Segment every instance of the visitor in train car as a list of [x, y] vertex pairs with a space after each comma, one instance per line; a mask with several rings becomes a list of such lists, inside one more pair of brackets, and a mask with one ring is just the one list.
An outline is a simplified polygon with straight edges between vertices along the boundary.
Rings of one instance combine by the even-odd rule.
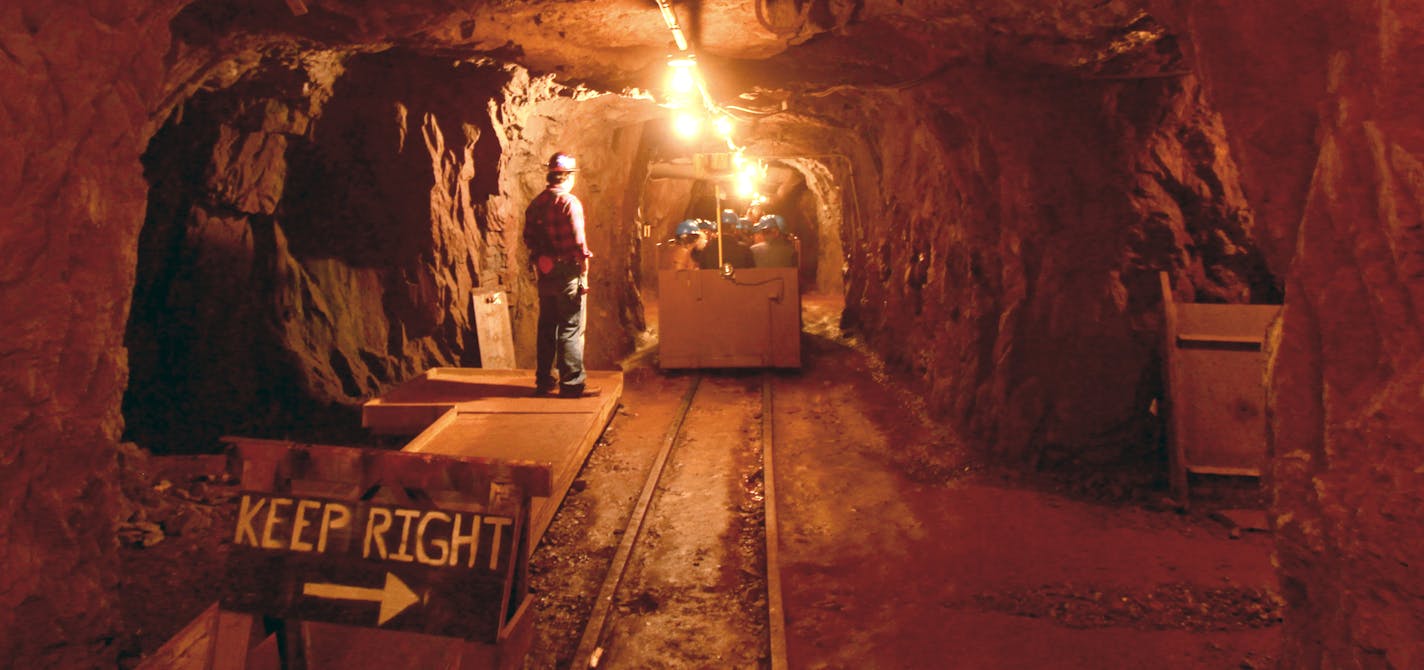
[[797, 261], [796, 265], [799, 265], [799, 259], [801, 255], [802, 247], [802, 243], [800, 237], [790, 230], [791, 227], [786, 218], [780, 215], [776, 215], [775, 223], [781, 237], [790, 243], [794, 250], [794, 257]]
[[703, 234], [706, 241], [694, 254], [694, 258], [701, 269], [716, 269], [720, 267], [719, 260], [718, 241], [720, 236], [717, 225], [705, 219], [695, 219], [699, 229]]
[[[549, 396], [557, 389], [559, 397], [574, 398], [598, 395], [599, 389], [587, 385], [583, 361], [588, 264], [592, 254], [587, 245], [583, 208], [579, 199], [571, 193], [578, 168], [574, 156], [559, 151], [548, 160], [546, 175], [546, 188], [531, 201], [526, 210], [523, 238], [536, 272], [539, 301], [536, 343], [535, 395]], [[556, 366], [559, 373], [556, 381], [552, 371]]]
[[735, 213], [730, 210], [722, 210], [720, 226], [704, 219], [697, 219], [699, 226], [708, 238], [708, 243], [698, 254], [697, 259], [702, 269], [718, 269], [724, 264], [730, 262], [737, 250], [733, 248], [736, 243], [735, 231], [737, 219]]
[[700, 269], [699, 256], [708, 245], [708, 240], [706, 235], [701, 229], [696, 219], [687, 219], [679, 223], [675, 231], [675, 241], [670, 254], [672, 270], [691, 270]]
[[764, 200], [759, 197], [751, 202], [748, 207], [742, 218], [746, 221], [748, 228], [758, 222], [766, 213], [764, 209]]
[[756, 268], [797, 267], [797, 262], [795, 246], [783, 236], [782, 232], [785, 228], [784, 218], [779, 215], [769, 214], [764, 216], [752, 227], [753, 243], [750, 248]]
[[755, 267], [750, 251], [750, 223], [745, 219], [737, 217], [731, 210], [723, 210], [721, 231], [723, 250], [723, 265], [729, 265], [733, 268], [746, 268]]

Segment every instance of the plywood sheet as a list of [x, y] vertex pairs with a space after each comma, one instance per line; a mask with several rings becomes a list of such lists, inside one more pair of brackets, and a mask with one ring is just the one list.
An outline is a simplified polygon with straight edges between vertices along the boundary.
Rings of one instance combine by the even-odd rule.
[[499, 290], [482, 290], [472, 293], [476, 329], [481, 358], [481, 367], [485, 369], [512, 369], [516, 367], [511, 324], [508, 301], [504, 292]]
[[1187, 337], [1196, 334], [1231, 337], [1249, 338], [1259, 342], [1264, 340], [1266, 328], [1281, 308], [1277, 305], [1207, 304], [1200, 303], [1177, 303], [1177, 335]]
[[1263, 353], [1258, 351], [1203, 350], [1183, 348], [1175, 352], [1180, 361], [1174, 385], [1174, 409], [1178, 414], [1179, 438], [1184, 446], [1184, 466], [1190, 471], [1247, 474], [1259, 474], [1265, 459], [1264, 388], [1262, 378], [1265, 362]]

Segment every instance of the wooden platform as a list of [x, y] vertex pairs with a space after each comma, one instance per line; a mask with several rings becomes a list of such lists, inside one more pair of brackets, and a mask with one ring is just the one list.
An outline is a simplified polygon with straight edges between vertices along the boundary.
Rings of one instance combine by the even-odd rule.
[[534, 497], [531, 509], [531, 541], [536, 547], [592, 448], [615, 412], [622, 392], [622, 372], [588, 371], [588, 385], [600, 388], [600, 396], [585, 398], [533, 397], [534, 383], [533, 370], [496, 370], [469, 368], [434, 368], [363, 406], [363, 425], [378, 434], [415, 436], [402, 450], [408, 451], [549, 463], [553, 469], [553, 485], [550, 497]]

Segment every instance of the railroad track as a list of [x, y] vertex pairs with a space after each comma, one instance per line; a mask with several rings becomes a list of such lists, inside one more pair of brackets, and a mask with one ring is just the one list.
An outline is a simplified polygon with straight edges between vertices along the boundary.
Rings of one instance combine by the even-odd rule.
[[[782, 607], [773, 457], [774, 392], [771, 374], [752, 376], [693, 375], [644, 482], [592, 608], [572, 662], [572, 668], [639, 667], [652, 659], [674, 663], [678, 645], [702, 655], [701, 660], [745, 667], [748, 662], [775, 670], [786, 669], [785, 621]], [[693, 624], [678, 611], [699, 611], [706, 615]], [[732, 508], [732, 525], [742, 527], [716, 531]], [[735, 602], [728, 604], [726, 592], [737, 592]], [[677, 629], [650, 633], [637, 632], [659, 628]]]

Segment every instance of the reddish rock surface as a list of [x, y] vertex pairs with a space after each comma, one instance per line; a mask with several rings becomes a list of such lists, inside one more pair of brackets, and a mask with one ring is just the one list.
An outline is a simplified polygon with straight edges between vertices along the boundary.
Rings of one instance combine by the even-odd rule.
[[533, 326], [525, 260], [519, 244], [523, 205], [542, 184], [541, 158], [556, 147], [587, 154], [585, 195], [598, 262], [593, 278], [597, 295], [590, 363], [606, 368], [628, 345], [618, 317], [636, 294], [617, 290], [630, 259], [619, 246], [622, 199], [623, 172], [601, 166], [631, 162], [621, 154], [605, 158], [585, 147], [606, 143], [606, 130], [561, 119], [601, 119], [614, 124], [619, 106], [640, 107], [624, 98], [557, 97], [562, 87], [514, 68], [389, 52], [373, 55], [274, 51], [227, 88], [195, 97], [156, 137], [145, 161], [154, 187], [140, 255], [134, 314], [127, 339], [134, 356], [126, 405], [130, 438], [161, 451], [208, 451], [221, 433], [320, 436], [355, 432], [355, 405], [431, 366], [481, 365], [474, 315], [474, 290], [501, 289], [513, 296], [516, 351], [530, 359]]
[[1269, 380], [1272, 512], [1278, 564], [1287, 605], [1282, 667], [1416, 667], [1424, 662], [1424, 580], [1417, 558], [1424, 549], [1424, 474], [1419, 467], [1424, 431], [1417, 411], [1424, 374], [1424, 335], [1420, 329], [1420, 273], [1423, 135], [1415, 111], [1423, 101], [1418, 81], [1424, 15], [1416, 4], [1268, 3], [1249, 7], [1210, 1], [1163, 12], [1191, 33], [1211, 97], [1222, 111], [1235, 153], [1267, 227], [1271, 260], [1287, 276], [1285, 311], [1273, 341]]

